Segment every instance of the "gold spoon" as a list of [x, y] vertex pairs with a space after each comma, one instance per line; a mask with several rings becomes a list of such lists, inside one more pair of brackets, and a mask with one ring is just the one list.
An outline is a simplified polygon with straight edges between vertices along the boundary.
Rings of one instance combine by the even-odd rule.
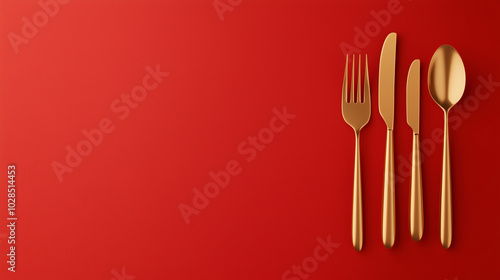
[[442, 182], [441, 201], [441, 212], [440, 230], [441, 242], [444, 248], [449, 249], [452, 239], [452, 212], [451, 189], [449, 146], [448, 121], [448, 112], [461, 98], [464, 92], [466, 79], [463, 61], [457, 51], [451, 45], [442, 45], [437, 49], [432, 57], [429, 67], [428, 78], [428, 85], [430, 94], [433, 99], [444, 111], [444, 136]]

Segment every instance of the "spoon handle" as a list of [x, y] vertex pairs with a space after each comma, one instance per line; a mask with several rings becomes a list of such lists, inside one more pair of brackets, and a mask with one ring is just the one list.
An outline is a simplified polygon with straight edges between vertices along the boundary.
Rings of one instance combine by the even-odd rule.
[[441, 206], [440, 213], [441, 211], [440, 232], [441, 242], [444, 248], [448, 249], [450, 247], [452, 239], [452, 212], [451, 189], [450, 162], [449, 149], [448, 117], [448, 112], [445, 112], [444, 136], [443, 159], [442, 183], [441, 200]]
[[382, 220], [382, 240], [386, 248], [390, 248], [393, 246], [395, 238], [395, 208], [394, 187], [395, 183], [394, 172], [393, 149], [393, 130], [388, 128], [387, 132], [386, 151], [385, 160], [384, 183], [383, 199]]
[[420, 152], [419, 143], [419, 135], [414, 133], [413, 138], [412, 161], [411, 183], [410, 206], [410, 229], [411, 235], [414, 241], [419, 241], [423, 234], [423, 208], [422, 191], [421, 168]]
[[353, 198], [352, 221], [352, 242], [354, 247], [357, 251], [361, 251], [363, 243], [363, 228], [362, 205], [362, 195], [361, 178], [360, 155], [360, 150], [359, 141], [360, 134], [358, 130], [355, 133], [356, 138], [355, 157], [354, 180], [353, 193]]

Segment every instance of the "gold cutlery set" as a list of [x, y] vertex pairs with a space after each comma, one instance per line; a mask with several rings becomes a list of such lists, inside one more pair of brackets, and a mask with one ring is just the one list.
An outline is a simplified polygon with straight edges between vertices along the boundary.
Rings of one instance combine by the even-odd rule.
[[[440, 212], [441, 216], [440, 229], [441, 242], [444, 248], [450, 248], [452, 237], [452, 216], [451, 193], [450, 161], [449, 157], [448, 112], [462, 97], [465, 87], [465, 70], [463, 62], [457, 51], [449, 45], [443, 45], [435, 51], [430, 63], [428, 74], [428, 86], [431, 97], [444, 110], [444, 135], [441, 207]], [[382, 214], [382, 240], [385, 248], [391, 248], [395, 240], [395, 184], [393, 144], [396, 47], [397, 38], [396, 33], [390, 33], [385, 40], [381, 52], [379, 68], [379, 111], [387, 127], [387, 134], [385, 160]], [[361, 54], [358, 60], [357, 90], [355, 92], [355, 57], [353, 54], [350, 91], [349, 95], [348, 75], [349, 57], [347, 55], [342, 92], [342, 114], [345, 121], [355, 130], [355, 155], [352, 220], [352, 240], [354, 248], [358, 251], [362, 250], [363, 240], [362, 194], [359, 145], [360, 141], [360, 131], [369, 121], [371, 113], [371, 102], [368, 69], [368, 59], [365, 55], [363, 91], [361, 89]], [[410, 222], [410, 232], [413, 240], [419, 241], [423, 234], [423, 204], [419, 141], [420, 97], [420, 60], [416, 59], [412, 62], [407, 76], [406, 99], [407, 122], [413, 132], [411, 182], [409, 218]]]

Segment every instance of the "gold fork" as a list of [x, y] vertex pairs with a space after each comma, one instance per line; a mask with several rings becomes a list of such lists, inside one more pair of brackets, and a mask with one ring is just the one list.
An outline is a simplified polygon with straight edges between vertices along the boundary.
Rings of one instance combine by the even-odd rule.
[[357, 91], [357, 95], [355, 99], [355, 55], [353, 55], [353, 61], [350, 96], [348, 100], [348, 63], [349, 57], [347, 54], [342, 93], [342, 114], [345, 121], [354, 129], [355, 135], [355, 156], [354, 175], [353, 198], [352, 223], [352, 240], [354, 248], [358, 251], [362, 250], [363, 240], [362, 203], [361, 174], [360, 167], [360, 150], [359, 145], [360, 131], [369, 121], [371, 113], [371, 103], [368, 70], [368, 65], [367, 54], [365, 57], [365, 73], [364, 82], [363, 101], [361, 98], [361, 55], [359, 55], [359, 59]]

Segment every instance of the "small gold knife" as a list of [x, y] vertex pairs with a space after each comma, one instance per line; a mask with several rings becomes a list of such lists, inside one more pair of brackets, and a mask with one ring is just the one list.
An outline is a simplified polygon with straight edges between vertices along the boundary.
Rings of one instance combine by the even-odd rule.
[[420, 60], [416, 59], [412, 63], [409, 69], [407, 80], [406, 95], [406, 100], [407, 122], [413, 131], [412, 160], [410, 203], [409, 217], [410, 223], [410, 229], [411, 235], [414, 241], [419, 241], [423, 234], [423, 208], [422, 191], [421, 168], [419, 141], [419, 127], [420, 105]]

